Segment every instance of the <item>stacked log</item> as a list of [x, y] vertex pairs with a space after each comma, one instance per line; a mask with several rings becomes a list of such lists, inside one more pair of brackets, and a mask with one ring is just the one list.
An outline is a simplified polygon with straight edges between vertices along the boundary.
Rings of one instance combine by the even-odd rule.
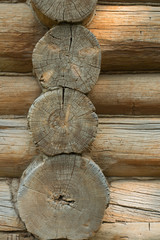
[[[92, 239], [97, 240], [126, 239], [135, 240], [135, 235], [137, 240], [159, 240], [160, 233], [159, 218], [159, 178], [151, 178], [155, 176], [159, 177], [159, 130], [160, 126], [159, 117], [159, 72], [160, 61], [159, 54], [159, 0], [125, 0], [110, 0], [99, 0], [95, 17], [91, 14], [83, 23], [96, 37], [100, 44], [102, 52], [102, 72], [98, 81], [87, 96], [93, 103], [98, 114], [112, 114], [99, 117], [98, 133], [88, 152], [84, 153], [82, 159], [93, 160], [99, 164], [106, 177], [112, 176], [109, 180], [111, 195], [110, 205], [106, 210], [101, 228]], [[42, 26], [30, 6], [25, 5], [23, 0], [0, 0], [0, 46], [1, 50], [0, 55], [0, 112], [1, 116], [0, 123], [0, 178], [0, 204], [0, 240], [35, 240], [34, 236], [28, 233], [19, 216], [17, 208], [17, 191], [19, 187], [19, 179], [10, 179], [14, 177], [20, 177], [27, 167], [39, 154], [27, 126], [26, 115], [32, 103], [40, 95], [42, 90], [31, 73], [32, 69], [31, 55], [36, 43], [49, 30]], [[67, 205], [72, 208], [73, 199], [62, 194], [53, 197], [58, 201], [57, 206]], [[94, 197], [98, 200], [99, 193]], [[117, 117], [117, 114], [126, 114]], [[86, 24], [90, 18], [92, 21]], [[78, 178], [75, 172], [74, 178]], [[113, 178], [113, 176], [119, 176], [119, 178]], [[37, 158], [38, 162], [43, 159]], [[45, 24], [50, 24], [50, 20]], [[44, 82], [42, 78], [40, 84]], [[77, 170], [80, 174], [81, 169]]]
[[106, 179], [98, 166], [92, 160], [81, 155], [90, 145], [93, 141], [96, 135], [98, 122], [94, 106], [85, 94], [88, 93], [95, 84], [98, 78], [100, 71], [101, 58], [100, 47], [95, 37], [87, 29], [80, 25], [70, 24], [73, 22], [79, 22], [88, 17], [96, 6], [96, 0], [86, 2], [82, 1], [70, 2], [66, 5], [62, 4], [58, 0], [55, 5], [50, 1], [43, 2], [34, 0], [34, 4], [38, 10], [54, 21], [61, 22], [72, 22], [69, 24], [64, 23], [54, 27], [41, 38], [34, 49], [32, 58], [33, 62], [33, 69], [37, 79], [42, 89], [42, 94], [37, 98], [29, 109], [28, 118], [28, 124], [33, 140], [39, 151], [39, 154], [34, 161], [30, 164], [22, 175], [17, 196], [17, 208], [19, 215], [29, 232], [41, 239], [55, 239], [64, 238], [77, 240], [86, 239], [93, 236], [98, 230], [102, 221], [105, 209], [109, 202], [109, 189]]

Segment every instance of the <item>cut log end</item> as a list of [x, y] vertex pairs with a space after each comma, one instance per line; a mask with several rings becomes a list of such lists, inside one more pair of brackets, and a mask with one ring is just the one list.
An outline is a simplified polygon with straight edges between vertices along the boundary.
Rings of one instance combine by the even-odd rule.
[[77, 155], [72, 154], [70, 155], [64, 154], [49, 158], [46, 157], [42, 160], [38, 159], [30, 165], [24, 173], [22, 177], [18, 194], [18, 205], [20, 216], [26, 225], [27, 230], [45, 240], [64, 238], [77, 240], [84, 239], [93, 236], [95, 232], [99, 229], [104, 213], [107, 204], [109, 200], [109, 189], [105, 178], [99, 167], [92, 161]]
[[94, 10], [96, 6], [97, 2], [97, 0], [76, 0], [72, 1], [68, 0], [55, 0], [57, 1], [49, 0], [32, 0], [33, 3], [39, 11], [43, 13], [44, 15], [48, 17], [54, 21], [61, 22], [81, 22], [89, 16]]
[[51, 29], [37, 44], [33, 52], [33, 56], [32, 58], [34, 71], [43, 88], [52, 89], [56, 86], [68, 87], [74, 89], [78, 90], [84, 93], [88, 93], [92, 88], [95, 84], [98, 79], [100, 71], [101, 63], [101, 54], [100, 47], [97, 40], [93, 34], [88, 30], [84, 27], [80, 25], [76, 25], [62, 24], [61, 26], [57, 26]]
[[77, 91], [69, 89], [63, 88], [57, 88], [52, 91], [43, 94], [34, 102], [29, 111], [29, 115], [28, 116], [30, 129], [32, 133], [34, 141], [38, 146], [41, 151], [50, 156], [61, 153], [72, 153], [70, 152], [80, 153], [88, 147], [93, 141], [96, 135], [98, 123], [98, 118], [94, 111], [94, 107], [90, 100], [83, 94]]

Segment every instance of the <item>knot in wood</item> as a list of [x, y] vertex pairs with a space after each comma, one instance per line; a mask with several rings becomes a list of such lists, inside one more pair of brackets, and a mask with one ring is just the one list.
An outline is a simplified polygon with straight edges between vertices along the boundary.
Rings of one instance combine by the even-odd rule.
[[36, 75], [39, 82], [44, 89], [52, 90], [55, 86], [60, 86], [78, 90], [84, 93], [88, 93], [95, 84], [98, 79], [100, 71], [101, 63], [101, 52], [100, 47], [97, 40], [93, 34], [89, 30], [84, 27], [80, 25], [75, 25], [63, 24], [53, 28], [45, 34], [45, 35], [37, 44], [33, 52], [33, 56], [32, 58], [34, 71]]
[[51, 239], [68, 238], [66, 239], [77, 240], [86, 239], [90, 237], [99, 229], [104, 213], [106, 207], [109, 201], [109, 190], [107, 181], [100, 169], [93, 161], [75, 154], [63, 154], [52, 157], [46, 157], [42, 159], [38, 158], [27, 168], [22, 177], [21, 180], [17, 198], [20, 217], [25, 224], [28, 231], [42, 239], [46, 240]]
[[44, 154], [51, 156], [61, 153], [72, 153], [70, 152], [80, 153], [87, 148], [93, 141], [95, 137], [97, 132], [98, 120], [97, 116], [94, 111], [95, 109], [93, 105], [89, 99], [83, 94], [77, 91], [70, 89], [57, 88], [52, 91], [47, 92], [38, 97], [31, 107], [28, 114], [29, 126], [32, 133], [33, 139], [35, 143]]

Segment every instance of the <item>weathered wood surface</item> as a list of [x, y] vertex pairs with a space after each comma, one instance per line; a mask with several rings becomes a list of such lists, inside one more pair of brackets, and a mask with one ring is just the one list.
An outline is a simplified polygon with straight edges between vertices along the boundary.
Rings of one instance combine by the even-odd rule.
[[38, 41], [44, 34], [46, 31], [42, 25], [37, 21], [32, 12], [29, 6], [24, 3], [10, 4], [5, 3], [0, 5], [0, 47], [1, 51], [0, 56], [0, 71], [3, 72], [28, 72], [32, 71], [32, 67], [31, 58], [32, 52], [35, 45]]
[[87, 149], [94, 140], [96, 136], [98, 125], [98, 118], [95, 112], [95, 109], [91, 101], [83, 93], [67, 88], [56, 88], [52, 91], [46, 92], [37, 98], [29, 110], [28, 117], [30, 130], [32, 134], [34, 142], [42, 152], [49, 156], [64, 153], [80, 153]]
[[[156, 71], [160, 70], [160, 20], [159, 22], [160, 11], [160, 7], [142, 6], [112, 6], [98, 5], [97, 8], [96, 14], [88, 28], [96, 37], [101, 45], [102, 53], [102, 71]], [[31, 56], [36, 42], [44, 35], [44, 31], [33, 16], [31, 9], [26, 4], [20, 3], [18, 4], [1, 4], [0, 13], [1, 18], [0, 23], [0, 49], [3, 49], [0, 54], [0, 71], [25, 72], [32, 71]]]
[[160, 238], [160, 223], [141, 223], [135, 222], [137, 223], [113, 223], [115, 224], [110, 223], [106, 223], [102, 225], [99, 231], [95, 236], [96, 237], [91, 238], [91, 240], [135, 240], [159, 240]]
[[65, 24], [61, 24], [52, 28], [51, 30], [46, 33], [44, 37], [39, 40], [34, 49], [32, 59], [34, 72], [43, 88], [48, 90], [52, 89], [56, 86], [68, 87], [74, 89], [78, 90], [84, 93], [88, 93], [95, 84], [98, 79], [100, 71], [101, 63], [101, 52], [100, 47], [97, 40], [93, 34], [86, 28], [80, 25]]
[[114, 5], [126, 5], [130, 4], [135, 5], [148, 5], [159, 6], [160, 4], [159, 0], [99, 0], [98, 3], [104, 5], [104, 4], [109, 5], [113, 4]]
[[8, 77], [4, 76], [0, 76], [0, 114], [3, 115], [11, 114], [20, 115], [27, 114], [28, 111], [31, 105], [36, 98], [40, 95], [41, 91], [39, 86], [37, 82], [33, 77], [29, 76], [24, 76], [26, 77], [20, 76], [10, 76]]
[[65, 2], [58, 0], [53, 3], [53, 1], [49, 0], [42, 0], [44, 1], [38, 0], [32, 0], [33, 3], [38, 10], [46, 16], [51, 19], [58, 22], [73, 22], [73, 23], [77, 22], [81, 22], [85, 19], [89, 17], [90, 15], [95, 9], [97, 2], [97, 0], [77, 0], [73, 2], [71, 1], [65, 1]]
[[160, 222], [160, 178], [134, 178], [130, 179], [122, 178], [110, 178], [110, 205], [106, 210], [105, 215], [103, 221], [106, 222]]
[[26, 232], [0, 232], [0, 240], [38, 240], [36, 239], [30, 234]]
[[[106, 176], [160, 176], [160, 150], [159, 146], [160, 138], [160, 118], [149, 118], [115, 117], [99, 118], [99, 122], [98, 133], [90, 153], [89, 154], [102, 169]], [[36, 150], [28, 130], [27, 129], [27, 121], [24, 119], [15, 119], [11, 120], [1, 119], [0, 124], [0, 176], [10, 176], [8, 177], [20, 176], [25, 168], [31, 161], [33, 157], [37, 155]]]
[[[119, 114], [142, 115], [158, 115], [160, 108], [160, 99], [159, 95], [160, 89], [160, 74], [115, 74], [111, 75], [105, 74], [101, 74], [96, 84], [91, 91], [88, 96], [93, 103], [96, 108], [96, 112], [99, 114]], [[41, 91], [40, 87], [34, 77], [28, 76], [10, 76], [8, 77], [4, 76], [0, 76], [0, 114], [3, 115], [11, 114], [20, 115], [27, 114], [29, 108], [35, 99], [40, 95]]]
[[[126, 224], [139, 222], [140, 225], [145, 223], [149, 225], [155, 224], [156, 226], [160, 225], [160, 178], [109, 178], [110, 198], [110, 204], [106, 211], [103, 219], [103, 223], [111, 224], [115, 227], [117, 222], [126, 223]], [[0, 200], [3, 207], [0, 210], [0, 215], [2, 216], [0, 222], [0, 231], [18, 231], [18, 229], [22, 231], [25, 228], [20, 224], [21, 222], [15, 210], [13, 205], [11, 195], [12, 195], [10, 183], [13, 182], [17, 182], [18, 184], [18, 179], [8, 180], [10, 179], [1, 179], [0, 184]], [[43, 191], [42, 184], [40, 184], [40, 190]], [[11, 206], [11, 209], [10, 209], [6, 206]], [[76, 189], [79, 185], [77, 182]], [[3, 223], [5, 218], [5, 224]]]
[[62, 154], [50, 158], [46, 157], [40, 159], [39, 157], [31, 164], [29, 166], [24, 173], [21, 179], [17, 197], [17, 205], [20, 216], [25, 224], [28, 231], [45, 240], [52, 239], [86, 239], [89, 237], [93, 236], [100, 226], [103, 218], [105, 209], [109, 202], [109, 190], [107, 181], [100, 169], [91, 159], [83, 158], [81, 156], [73, 154]]
[[[15, 209], [13, 201], [14, 199], [13, 194], [14, 194], [12, 186], [12, 184], [16, 185], [16, 180], [7, 179], [7, 180], [0, 179], [0, 231], [20, 231], [25, 230], [25, 228], [18, 215]], [[1, 236], [0, 234], [0, 238], [1, 240]], [[17, 183], [18, 185], [18, 180]]]
[[105, 75], [100, 75], [99, 79], [97, 83], [89, 94], [88, 96], [91, 100], [96, 108], [96, 112], [99, 114], [119, 114], [142, 115], [158, 115], [160, 111], [160, 99], [159, 95], [160, 89], [160, 74], [123, 74], [111, 75], [103, 74]]

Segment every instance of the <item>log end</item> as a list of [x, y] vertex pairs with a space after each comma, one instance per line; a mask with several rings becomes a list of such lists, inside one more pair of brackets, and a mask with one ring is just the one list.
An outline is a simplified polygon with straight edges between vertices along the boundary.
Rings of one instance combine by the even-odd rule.
[[18, 194], [18, 207], [20, 216], [25, 224], [28, 231], [44, 240], [64, 238], [75, 240], [86, 239], [94, 235], [98, 230], [101, 224], [106, 206], [109, 200], [109, 190], [107, 182], [99, 167], [93, 161], [74, 154], [68, 155], [56, 155], [55, 157], [39, 159], [32, 163], [24, 173], [22, 177]]
[[89, 30], [84, 27], [80, 25], [63, 24], [53, 28], [45, 34], [45, 35], [37, 44], [33, 52], [32, 61], [35, 74], [43, 89], [52, 90], [55, 86], [59, 86], [71, 88], [86, 93], [90, 91], [97, 81], [100, 73], [101, 63], [101, 52], [100, 47], [97, 40], [93, 34]]
[[62, 153], [80, 153], [86, 149], [94, 141], [97, 131], [98, 123], [98, 119], [93, 105], [89, 99], [83, 94], [77, 91], [71, 89], [63, 88], [57, 88], [52, 91], [47, 92], [38, 97], [31, 107], [28, 114], [29, 126], [35, 143], [39, 148], [42, 152], [49, 156]]
[[57, 23], [64, 22], [68, 22], [72, 23], [81, 22], [86, 19], [90, 16], [93, 11], [94, 13], [95, 7], [96, 9], [97, 0], [77, 0], [71, 1], [69, 0], [65, 1], [59, 0], [55, 1], [51, 0], [32, 0], [32, 4], [34, 4], [34, 9], [36, 8], [40, 13], [54, 21], [59, 22]]

